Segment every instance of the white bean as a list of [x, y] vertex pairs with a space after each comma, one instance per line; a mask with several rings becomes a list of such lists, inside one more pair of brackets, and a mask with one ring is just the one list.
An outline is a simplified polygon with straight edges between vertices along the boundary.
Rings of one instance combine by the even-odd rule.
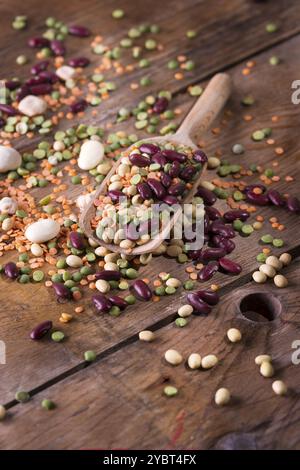
[[242, 337], [241, 331], [235, 328], [230, 328], [227, 332], [227, 336], [230, 342], [235, 343], [240, 341]]
[[119, 268], [117, 264], [112, 262], [109, 262], [104, 264], [104, 270], [108, 270], [117, 271], [119, 270]]
[[286, 384], [282, 381], [281, 380], [277, 380], [272, 383], [272, 388], [275, 394], [280, 395], [282, 395], [281, 396], [286, 394], [288, 389], [287, 388]]
[[267, 378], [269, 378], [273, 376], [274, 374], [274, 369], [272, 365], [269, 361], [264, 361], [261, 363], [260, 370], [261, 375]]
[[98, 141], [92, 140], [88, 140], [82, 144], [78, 160], [78, 166], [83, 170], [90, 170], [96, 167], [103, 161], [104, 155], [104, 147], [102, 143]]
[[[15, 200], [9, 197], [3, 197], [0, 201], [0, 213], [5, 213], [11, 215], [15, 214], [16, 210], [17, 210], [18, 204]], [[0, 152], [1, 154], [1, 149]]]
[[106, 247], [100, 246], [97, 249], [96, 247], [95, 254], [98, 256], [103, 257], [108, 253], [108, 249]]
[[109, 292], [110, 288], [110, 284], [105, 280], [100, 279], [96, 281], [95, 285], [97, 290], [102, 293], [106, 293]]
[[201, 364], [201, 356], [197, 353], [193, 353], [189, 356], [188, 361], [188, 365], [191, 369], [195, 369], [200, 368]]
[[230, 391], [226, 388], [221, 388], [217, 390], [215, 394], [215, 402], [218, 406], [222, 406], [228, 404], [230, 400], [231, 396]]
[[2, 223], [2, 225], [1, 227], [3, 231], [8, 231], [12, 229], [14, 224], [14, 218], [10, 217], [9, 217], [5, 219], [4, 219]]
[[37, 243], [33, 243], [31, 246], [31, 252], [34, 256], [39, 257], [41, 257], [43, 255], [43, 251], [42, 247], [38, 244]]
[[173, 349], [170, 349], [165, 352], [165, 358], [167, 362], [173, 365], [178, 365], [183, 362], [183, 358], [179, 352]]
[[284, 264], [282, 265], [287, 266], [292, 260], [292, 256], [288, 253], [282, 253], [279, 258], [279, 260]]
[[32, 117], [32, 116], [44, 114], [47, 108], [47, 104], [45, 100], [37, 96], [32, 95], [28, 95], [22, 99], [19, 103], [18, 108], [21, 113], [27, 116]]
[[42, 243], [50, 240], [54, 238], [58, 235], [60, 230], [60, 226], [58, 222], [52, 219], [40, 219], [40, 220], [31, 224], [26, 228], [25, 233], [25, 237], [30, 241], [34, 243]]
[[211, 354], [202, 358], [201, 365], [202, 368], [205, 369], [209, 369], [213, 367], [218, 363], [218, 359], [216, 355], [212, 354]]
[[209, 169], [213, 169], [219, 167], [219, 166], [221, 162], [219, 158], [215, 157], [209, 157], [208, 160], [208, 167]]
[[260, 271], [255, 271], [252, 275], [253, 280], [257, 283], [265, 283], [267, 279], [267, 276], [263, 273]]
[[255, 364], [260, 366], [263, 362], [271, 362], [272, 360], [271, 356], [269, 355], [264, 354], [262, 355], [258, 355], [255, 359]]
[[65, 81], [68, 80], [72, 79], [76, 74], [76, 72], [75, 68], [72, 67], [67, 65], [62, 65], [62, 66], [56, 69], [56, 75], [58, 75], [58, 77]]
[[170, 287], [178, 288], [181, 284], [181, 281], [179, 279], [175, 278], [170, 278], [166, 281], [166, 285]]
[[277, 271], [281, 269], [282, 267], [282, 263], [276, 256], [272, 255], [266, 258], [266, 264], [271, 266]]
[[259, 271], [265, 274], [267, 277], [272, 278], [276, 275], [276, 271], [274, 267], [270, 265], [266, 264], [262, 264], [259, 268]]
[[282, 275], [278, 274], [274, 277], [274, 284], [279, 288], [283, 288], [287, 287], [288, 283], [288, 281], [286, 277]]
[[155, 338], [155, 336], [153, 332], [149, 330], [144, 330], [139, 333], [139, 339], [142, 341], [150, 342], [154, 340]]
[[79, 256], [75, 255], [69, 255], [68, 257], [67, 255], [66, 261], [67, 265], [73, 268], [78, 268], [82, 266], [83, 265], [83, 261], [82, 260]]
[[0, 173], [5, 173], [11, 170], [15, 170], [16, 169], [21, 165], [22, 159], [22, 158], [19, 152], [13, 148], [2, 145], [0, 145]]
[[187, 304], [186, 304], [182, 306], [178, 309], [178, 315], [183, 318], [187, 317], [191, 315], [193, 311], [193, 307], [191, 305]]

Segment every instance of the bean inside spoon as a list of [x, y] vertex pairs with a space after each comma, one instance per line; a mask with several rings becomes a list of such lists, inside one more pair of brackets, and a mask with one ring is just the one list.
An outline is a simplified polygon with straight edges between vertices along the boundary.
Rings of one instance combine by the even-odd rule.
[[[226, 74], [217, 74], [210, 81], [201, 97], [197, 101], [188, 114], [175, 134], [145, 139], [140, 142], [151, 144], [162, 144], [170, 143], [176, 146], [183, 145], [195, 151], [197, 147], [196, 143], [200, 136], [208, 129], [223, 107], [227, 100], [230, 94], [232, 85], [230, 77]], [[157, 235], [145, 243], [137, 246], [129, 250], [113, 243], [106, 243], [97, 237], [91, 226], [91, 221], [96, 213], [96, 208], [95, 201], [102, 195], [107, 194], [111, 177], [117, 172], [117, 169], [121, 162], [121, 157], [113, 166], [93, 195], [87, 206], [82, 213], [80, 219], [80, 226], [86, 235], [102, 246], [106, 247], [109, 251], [122, 253], [124, 254], [139, 255], [152, 252], [160, 245], [169, 234], [179, 215], [180, 211], [175, 212], [169, 221]], [[196, 178], [192, 181], [193, 185], [187, 194], [179, 203], [187, 203], [191, 201], [196, 193], [199, 182], [206, 168], [205, 163]], [[139, 145], [138, 141], [127, 150], [129, 151]]]

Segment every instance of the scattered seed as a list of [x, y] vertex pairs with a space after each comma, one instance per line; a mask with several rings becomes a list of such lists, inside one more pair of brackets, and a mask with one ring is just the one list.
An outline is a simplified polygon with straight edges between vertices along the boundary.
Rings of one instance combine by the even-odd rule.
[[89, 350], [85, 352], [84, 353], [84, 360], [88, 362], [92, 362], [95, 361], [96, 357], [96, 353], [94, 351], [90, 350]]
[[223, 406], [229, 403], [231, 396], [230, 391], [226, 388], [219, 388], [215, 394], [215, 403], [219, 406]]
[[139, 333], [139, 339], [142, 341], [150, 342], [154, 340], [155, 338], [155, 336], [153, 332], [149, 330], [144, 330]]
[[255, 364], [261, 366], [263, 362], [271, 362], [272, 360], [271, 356], [269, 355], [264, 354], [262, 355], [258, 355], [255, 359]]
[[18, 402], [22, 403], [26, 403], [25, 402], [29, 401], [30, 397], [29, 393], [25, 391], [19, 391], [15, 394], [15, 398]]
[[282, 275], [278, 274], [274, 277], [274, 284], [279, 288], [284, 288], [288, 286], [288, 281], [286, 277]]
[[42, 408], [43, 408], [47, 410], [51, 410], [55, 408], [55, 403], [51, 400], [47, 399], [43, 399], [41, 403]]
[[188, 361], [188, 366], [192, 369], [196, 369], [200, 368], [201, 364], [201, 356], [197, 353], [193, 353], [189, 356]]
[[213, 367], [218, 364], [218, 359], [216, 355], [211, 354], [202, 358], [201, 365], [202, 368], [205, 369], [209, 369]]
[[230, 328], [227, 332], [227, 336], [229, 340], [229, 341], [233, 343], [238, 342], [242, 339], [242, 335], [240, 331], [241, 330], [239, 330], [235, 328]]
[[261, 375], [267, 378], [269, 378], [273, 376], [274, 374], [274, 369], [272, 365], [269, 361], [263, 361], [260, 366], [260, 371]]
[[165, 352], [165, 360], [169, 363], [175, 366], [181, 364], [183, 360], [183, 358], [179, 352], [173, 349], [170, 349]]
[[275, 270], [271, 265], [267, 264], [263, 264], [259, 267], [259, 271], [265, 274], [267, 277], [272, 278], [276, 275], [276, 271]]
[[188, 317], [193, 313], [193, 307], [191, 305], [187, 304], [186, 304], [182, 306], [178, 309], [178, 315], [183, 318]]
[[169, 397], [172, 397], [178, 394], [178, 389], [176, 387], [168, 385], [164, 389], [164, 394]]
[[265, 283], [267, 281], [267, 277], [263, 272], [259, 271], [255, 271], [252, 275], [253, 280], [257, 283]]
[[279, 380], [277, 380], [272, 383], [272, 388], [275, 394], [281, 396], [286, 395], [286, 394], [288, 390], [286, 385], [283, 381]]
[[62, 342], [65, 337], [64, 333], [60, 331], [56, 331], [51, 334], [51, 339], [56, 342]]
[[280, 255], [279, 260], [284, 266], [287, 266], [292, 260], [292, 258], [290, 254], [288, 253], [284, 253]]

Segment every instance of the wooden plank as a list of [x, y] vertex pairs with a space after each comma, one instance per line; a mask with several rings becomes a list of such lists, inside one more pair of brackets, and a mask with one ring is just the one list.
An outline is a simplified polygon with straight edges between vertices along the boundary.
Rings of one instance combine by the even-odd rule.
[[[5, 288], [4, 308], [1, 324], [1, 339], [7, 342], [8, 365], [3, 368], [1, 386], [0, 401], [5, 402], [12, 400], [15, 392], [19, 388], [32, 389], [82, 363], [83, 351], [93, 349], [99, 354], [131, 338], [140, 330], [173, 315], [186, 294], [182, 291], [173, 297], [165, 297], [158, 304], [138, 302], [135, 306], [128, 308], [122, 316], [116, 319], [108, 316], [98, 316], [91, 307], [90, 296], [86, 295], [84, 301], [86, 308], [85, 314], [77, 315], [75, 321], [63, 327], [58, 321], [60, 312], [73, 310], [73, 304], [65, 305], [55, 304], [53, 293], [40, 286], [29, 299], [27, 293], [33, 294], [27, 286], [18, 286], [18, 296], [12, 304], [10, 299], [15, 299], [16, 283], [3, 281]], [[295, 179], [292, 183], [280, 182], [280, 189], [294, 194], [298, 193], [297, 184], [299, 169], [296, 157], [298, 148], [297, 138], [298, 132], [296, 119], [297, 107], [290, 103], [289, 90], [290, 77], [296, 74], [299, 67], [299, 58], [288, 58], [288, 51], [299, 47], [300, 38], [296, 38], [272, 50], [272, 54], [285, 58], [285, 65], [277, 68], [278, 80], [282, 85], [270, 90], [261, 86], [262, 80], [266, 83], [272, 79], [275, 70], [267, 64], [270, 51], [255, 58], [259, 65], [248, 78], [241, 80], [242, 64], [231, 71], [238, 93], [234, 93], [230, 105], [233, 115], [218, 138], [209, 132], [205, 138], [210, 155], [220, 148], [231, 161], [263, 163], [269, 166], [274, 154], [273, 148], [264, 143], [253, 143], [250, 139], [251, 132], [258, 128], [270, 126], [270, 118], [275, 110], [280, 117], [279, 123], [274, 124], [274, 137], [276, 144], [286, 148], [285, 156], [278, 157], [280, 173], [294, 175]], [[257, 265], [255, 258], [261, 248], [258, 243], [259, 237], [264, 233], [270, 232], [283, 237], [286, 243], [286, 249], [294, 249], [299, 245], [298, 228], [298, 217], [288, 214], [281, 210], [267, 208], [260, 212], [268, 217], [276, 213], [287, 226], [287, 230], [281, 233], [273, 231], [267, 221], [261, 232], [253, 234], [250, 238], [237, 238], [237, 248], [232, 257], [243, 265], [241, 280], [219, 274], [213, 281], [224, 286], [233, 282], [242, 283], [246, 281]], [[45, 319], [52, 319], [56, 328], [65, 330], [67, 340], [60, 345], [45, 339], [40, 343], [34, 343], [27, 339], [31, 328]], [[161, 270], [169, 272], [183, 280], [188, 279], [183, 266], [179, 266], [175, 261], [160, 257], [153, 260], [151, 264], [141, 269], [141, 276], [153, 279]], [[249, 125], [241, 120], [240, 98], [251, 90], [258, 101], [251, 112], [257, 117]], [[229, 154], [231, 145], [237, 142], [243, 142], [247, 150], [244, 156], [239, 157]], [[191, 97], [185, 105], [185, 110], [191, 102]], [[253, 177], [246, 180], [251, 182]], [[185, 100], [186, 96], [179, 99]]]
[[[2, 75], [6, 76], [8, 71], [22, 77], [26, 76], [27, 67], [21, 68], [15, 64], [14, 58], [23, 53], [28, 38], [42, 32], [44, 19], [50, 14], [69, 24], [74, 23], [87, 24], [95, 33], [100, 33], [111, 44], [117, 45], [120, 39], [125, 36], [129, 28], [145, 21], [151, 12], [151, 21], [157, 21], [161, 28], [158, 38], [163, 47], [162, 51], [146, 53], [146, 57], [153, 57], [156, 61], [151, 69], [138, 69], [132, 74], [126, 74], [115, 78], [119, 89], [112, 96], [108, 103], [100, 106], [99, 123], [114, 118], [121, 101], [123, 106], [131, 105], [148, 94], [164, 87], [174, 92], [195, 81], [195, 76], [201, 79], [273, 45], [299, 32], [298, 18], [300, 13], [300, 4], [292, 0], [279, 0], [270, 4], [255, 4], [255, 9], [251, 0], [235, 0], [225, 3], [221, 0], [210, 0], [208, 9], [208, 2], [193, 0], [184, 3], [174, 0], [168, 3], [168, 9], [162, 9], [159, 2], [143, 1], [138, 9], [130, 2], [122, 0], [119, 5], [128, 13], [121, 22], [111, 20], [112, 3], [108, 0], [101, 2], [101, 13], [97, 0], [87, 0], [83, 12], [79, 0], [75, 0], [67, 9], [62, 10], [59, 0], [51, 1], [51, 11], [46, 1], [42, 5], [36, 0], [27, 1], [28, 12], [32, 11], [28, 30], [17, 32], [10, 27], [11, 20], [20, 7], [20, 0], [14, 0], [3, 9], [3, 22], [5, 26], [2, 30], [1, 41], [2, 47], [0, 52]], [[195, 62], [194, 72], [185, 73], [184, 80], [176, 81], [173, 77], [174, 73], [166, 68], [168, 60], [175, 58], [180, 52]], [[72, 38], [67, 41], [68, 57], [77, 55], [79, 50], [82, 55], [89, 56], [96, 66], [100, 60], [99, 56], [90, 55], [89, 39]], [[132, 93], [130, 84], [151, 72], [152, 85], [146, 89], [142, 87]], [[273, 34], [266, 33], [265, 26], [273, 17], [279, 25], [279, 31]], [[186, 39], [185, 32], [189, 29], [194, 29], [198, 36], [193, 40]], [[124, 51], [125, 61], [132, 63], [131, 51]], [[91, 115], [87, 110], [85, 119], [90, 123]], [[28, 56], [34, 61], [32, 54], [28, 50]], [[137, 44], [143, 45], [143, 40], [138, 40]], [[180, 40], [180, 50], [177, 49]]]
[[[19, 405], [12, 408], [0, 429], [1, 448], [43, 449], [122, 448], [195, 449], [219, 448], [299, 449], [300, 443], [297, 430], [300, 414], [298, 395], [300, 391], [299, 366], [292, 363], [292, 352], [297, 359], [297, 352], [292, 345], [295, 340], [299, 340], [300, 326], [298, 315], [299, 297], [297, 282], [300, 264], [299, 259], [283, 270], [289, 281], [289, 287], [279, 290], [270, 282], [262, 286], [248, 284], [226, 295], [210, 316], [204, 317], [193, 317], [185, 328], [178, 329], [173, 323], [156, 332], [156, 339], [151, 343], [136, 342], [67, 379], [37, 394], [25, 405]], [[219, 364], [211, 370], [190, 370], [183, 364], [176, 367], [168, 365], [162, 357], [168, 348], [176, 348], [186, 360], [189, 354], [197, 352], [203, 356], [212, 352], [218, 356]], [[259, 303], [275, 295], [280, 307], [263, 313], [272, 315], [272, 322], [261, 316], [264, 322], [250, 320], [243, 315], [240, 307], [242, 299], [250, 294], [266, 296]], [[272, 355], [275, 371], [274, 378], [263, 378], [254, 362], [254, 358], [263, 352]], [[232, 394], [232, 402], [225, 407], [217, 407], [213, 401], [215, 391], [222, 386], [228, 387]], [[271, 387], [272, 381], [283, 379], [290, 389], [286, 397], [275, 396]], [[226, 331], [231, 327], [238, 327], [243, 335], [240, 343], [232, 344], [226, 339]], [[40, 401], [47, 396], [57, 403], [56, 411], [47, 412], [40, 407]], [[177, 396], [170, 399], [163, 395], [163, 389], [166, 384], [175, 385], [179, 391]], [[254, 303], [249, 309], [255, 308]]]

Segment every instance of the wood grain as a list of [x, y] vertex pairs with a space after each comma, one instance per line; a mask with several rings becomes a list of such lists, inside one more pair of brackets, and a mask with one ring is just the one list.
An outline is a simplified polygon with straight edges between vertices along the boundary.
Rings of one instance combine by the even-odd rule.
[[[172, 317], [180, 302], [184, 301], [186, 295], [183, 290], [175, 296], [161, 298], [160, 304], [140, 303], [128, 308], [124, 314], [117, 319], [96, 314], [91, 306], [90, 295], [85, 295], [84, 303], [86, 310], [84, 314], [78, 315], [72, 323], [63, 327], [58, 321], [61, 311], [73, 312], [73, 304], [55, 304], [54, 294], [42, 286], [36, 287], [33, 296], [28, 299], [28, 286], [18, 286], [18, 297], [12, 306], [10, 299], [15, 297], [16, 283], [2, 280], [6, 294], [3, 300], [3, 309], [1, 327], [1, 335], [7, 343], [8, 359], [9, 367], [3, 368], [0, 388], [2, 402], [12, 401], [16, 389], [33, 389], [78, 365], [82, 364], [83, 352], [88, 349], [93, 349], [99, 354], [134, 336], [141, 330], [167, 318]], [[299, 58], [293, 56], [289, 61], [288, 54], [289, 50], [297, 50], [300, 39], [296, 38], [274, 49], [272, 53], [282, 57], [286, 57], [284, 66], [276, 68], [278, 76], [275, 88], [261, 87], [262, 79], [267, 83], [273, 79], [273, 68], [266, 62], [271, 53], [267, 52], [256, 57], [257, 66], [249, 77], [242, 79], [241, 71], [243, 66], [237, 66], [229, 72], [233, 78], [235, 91], [229, 106], [232, 114], [222, 126], [222, 133], [217, 136], [209, 132], [204, 138], [210, 156], [220, 149], [227, 160], [247, 164], [258, 161], [267, 167], [274, 157], [274, 147], [261, 143], [254, 143], [251, 139], [251, 133], [256, 129], [269, 126], [272, 114], [279, 114], [280, 118], [278, 123], [272, 124], [275, 142], [286, 150], [284, 156], [278, 157], [280, 173], [295, 175], [295, 181], [287, 184], [283, 181], [275, 184], [280, 190], [298, 194], [299, 163], [297, 159], [298, 145], [298, 125], [296, 119], [298, 108], [290, 103], [290, 78], [296, 76], [299, 65]], [[250, 273], [257, 268], [256, 256], [261, 250], [258, 241], [263, 232], [276, 234], [266, 221], [263, 231], [252, 234], [250, 238], [236, 237], [237, 248], [234, 253], [233, 258], [244, 266], [241, 279], [219, 274], [213, 281], [224, 286], [233, 282], [238, 285], [250, 279]], [[63, 344], [56, 344], [47, 339], [37, 344], [27, 339], [32, 327], [46, 319], [51, 319], [56, 329], [63, 329], [67, 337]], [[279, 213], [281, 222], [287, 224], [288, 229], [281, 234], [286, 242], [286, 249], [293, 249], [299, 246], [298, 230], [299, 222], [298, 217], [288, 214], [281, 210], [267, 208], [259, 211], [267, 217]], [[185, 266], [181, 265], [170, 259], [160, 257], [153, 259], [149, 266], [141, 268], [141, 275], [153, 280], [159, 271], [164, 270], [181, 279], [186, 280]], [[241, 120], [241, 113], [240, 98], [251, 91], [255, 97], [257, 102], [251, 111], [256, 118], [249, 124]], [[232, 155], [230, 146], [238, 141], [245, 145], [246, 151], [244, 155], [239, 157]], [[185, 103], [186, 96], [179, 98], [185, 102], [184, 109], [190, 107], [191, 99]], [[214, 177], [214, 172], [209, 172], [210, 179]], [[254, 178], [249, 177], [246, 181], [253, 182]]]
[[[232, 257], [243, 265], [243, 274], [235, 279], [219, 274], [213, 281], [222, 285], [221, 295], [229, 292], [222, 306], [207, 319], [194, 318], [187, 328], [177, 329], [170, 323], [186, 294], [181, 291], [175, 296], [165, 297], [157, 304], [139, 302], [118, 318], [95, 315], [88, 293], [82, 301], [87, 310], [64, 328], [57, 320], [62, 311], [73, 311], [74, 304], [56, 304], [53, 293], [41, 285], [28, 286], [2, 280], [0, 337], [7, 344], [7, 365], [1, 366], [0, 402], [11, 402], [17, 389], [41, 391], [30, 404], [12, 406], [9, 419], [0, 427], [0, 448], [64, 448], [93, 447], [219, 448], [243, 445], [259, 448], [300, 448], [297, 431], [299, 380], [298, 369], [290, 364], [290, 343], [300, 335], [296, 316], [299, 300], [295, 280], [288, 290], [282, 292], [286, 309], [281, 321], [261, 326], [238, 318], [235, 324], [243, 329], [245, 342], [232, 350], [223, 340], [227, 324], [232, 325], [235, 304], [257, 264], [255, 257], [260, 250], [259, 237], [264, 233], [283, 236], [287, 250], [299, 251], [299, 217], [268, 208], [258, 211], [268, 218], [275, 214], [288, 228], [283, 232], [274, 232], [267, 220], [262, 231], [247, 238], [236, 237], [237, 248]], [[103, 34], [109, 44], [116, 44], [131, 27], [148, 19], [162, 28], [159, 40], [165, 48], [153, 56], [153, 66], [148, 71], [136, 69], [132, 75], [115, 77], [118, 88], [109, 101], [100, 106], [96, 124], [105, 125], [113, 120], [121, 104], [132, 108], [149, 93], [168, 88], [175, 94], [171, 105], [182, 109], [177, 121], [181, 122], [194, 100], [184, 92], [190, 83], [201, 82], [216, 71], [228, 69], [234, 81], [234, 93], [225, 114], [216, 125], [218, 132], [205, 134], [202, 140], [209, 155], [221, 153], [224, 159], [245, 165], [256, 162], [268, 169], [276, 158], [279, 166], [274, 170], [284, 177], [275, 186], [283, 192], [299, 195], [298, 120], [299, 108], [291, 103], [291, 82], [299, 77], [299, 58], [300, 36], [292, 37], [299, 32], [300, 2], [290, 0], [255, 4], [251, 0], [169, 1], [167, 9], [161, 9], [161, 3], [148, 0], [139, 3], [122, 0], [117, 4], [126, 11], [125, 19], [118, 23], [110, 18], [115, 2], [88, 0], [83, 4], [75, 0], [62, 9], [62, 1], [26, 1], [26, 13], [19, 0], [0, 4], [2, 27], [0, 33], [1, 76], [24, 75], [26, 70], [16, 66], [15, 57], [23, 52], [26, 39], [43, 31], [42, 22], [50, 14], [68, 22], [89, 25], [94, 33]], [[194, 374], [182, 367], [180, 373], [159, 362], [164, 350], [173, 344], [186, 355], [194, 343], [204, 354], [213, 350], [223, 359], [219, 369], [206, 373]], [[264, 349], [274, 352], [279, 376], [286, 379], [293, 391], [287, 399], [274, 396], [253, 365], [253, 356]], [[141, 276], [153, 279], [161, 271], [167, 271], [182, 280], [188, 279], [183, 266], [170, 259], [159, 257], [141, 270]], [[65, 331], [66, 340], [58, 345], [47, 338], [33, 343], [28, 336], [33, 326], [46, 319], [52, 319], [56, 328]], [[182, 52], [195, 62], [194, 73], [186, 73], [183, 80], [175, 81], [165, 64]], [[212, 393], [225, 382], [234, 389], [234, 405], [221, 411], [212, 404]], [[99, 58], [89, 53], [89, 40], [70, 39], [67, 44], [69, 57], [80, 54], [92, 57], [94, 66]], [[136, 341], [138, 331], [149, 327], [158, 329], [158, 341], [143, 348]], [[254, 130], [272, 126], [274, 146], [251, 141], [251, 134]], [[13, 15], [29, 14], [29, 30], [17, 33], [10, 26]], [[168, 401], [160, 394], [164, 384], [173, 381], [180, 389], [180, 396]], [[59, 409], [49, 415], [38, 407], [43, 397], [55, 398]], [[130, 84], [151, 72], [152, 86], [130, 92]], [[83, 351], [95, 349], [100, 362], [84, 370]], [[249, 110], [240, 106], [241, 98], [250, 93], [255, 97], [256, 104]], [[257, 63], [248, 76], [242, 74], [245, 59], [250, 57]], [[265, 24], [274, 20], [281, 26], [276, 34], [266, 34]], [[238, 142], [245, 146], [246, 152], [241, 156], [232, 155], [231, 146]], [[114, 128], [134, 132], [133, 119]], [[283, 62], [277, 67], [271, 67], [267, 59], [276, 54]], [[187, 29], [197, 29], [197, 38], [192, 41], [185, 38]], [[19, 146], [23, 151], [34, 144], [21, 139]], [[70, 198], [82, 191], [81, 187], [69, 189]], [[276, 157], [274, 148], [283, 147], [284, 155]], [[243, 114], [253, 114], [253, 121], [244, 122]], [[32, 191], [36, 198], [42, 197], [46, 190]], [[83, 122], [95, 122], [87, 111]], [[291, 272], [296, 280], [299, 267], [295, 265]], [[293, 175], [294, 181], [286, 183], [284, 176]], [[276, 123], [270, 119], [275, 115], [280, 117]], [[253, 177], [247, 177], [247, 182], [258, 181]], [[214, 171], [208, 177], [214, 179]]]
[[[225, 296], [217, 309], [207, 317], [193, 317], [185, 328], [179, 329], [173, 323], [157, 331], [155, 341], [147, 344], [137, 341], [118, 352], [38, 394], [26, 405], [18, 405], [12, 409], [9, 417], [3, 424], [0, 441], [3, 448], [57, 448], [62, 449], [95, 448], [154, 448], [167, 449], [248, 448], [297, 449], [300, 444], [297, 430], [300, 410], [299, 399], [299, 365], [292, 365], [292, 342], [300, 338], [300, 324], [298, 316], [299, 293], [296, 288], [300, 262], [296, 261], [284, 271], [290, 282], [289, 288], [279, 290], [270, 283], [260, 287], [248, 284]], [[273, 321], [257, 322], [246, 319], [240, 312], [239, 304], [246, 295], [259, 293], [276, 296], [281, 305], [282, 311]], [[203, 356], [212, 353], [218, 356], [220, 363], [212, 370], [190, 370], [183, 364], [176, 367], [168, 365], [162, 357], [168, 348], [176, 348], [186, 360], [190, 353], [197, 352]], [[256, 355], [266, 353], [272, 355], [275, 371], [274, 378], [263, 378], [254, 362]], [[213, 401], [214, 392], [223, 385], [232, 392], [232, 402], [224, 408], [217, 407]], [[275, 396], [271, 387], [273, 380], [283, 379], [290, 389], [286, 397]], [[238, 327], [243, 335], [241, 343], [231, 344], [226, 337], [226, 331], [231, 327]], [[57, 403], [57, 410], [48, 413], [39, 406], [44, 397], [50, 398]], [[179, 391], [177, 397], [169, 398], [163, 395], [163, 387], [168, 384], [175, 385]], [[37, 437], [36, 426], [40, 430]], [[28, 433], [21, 432], [26, 428]]]

